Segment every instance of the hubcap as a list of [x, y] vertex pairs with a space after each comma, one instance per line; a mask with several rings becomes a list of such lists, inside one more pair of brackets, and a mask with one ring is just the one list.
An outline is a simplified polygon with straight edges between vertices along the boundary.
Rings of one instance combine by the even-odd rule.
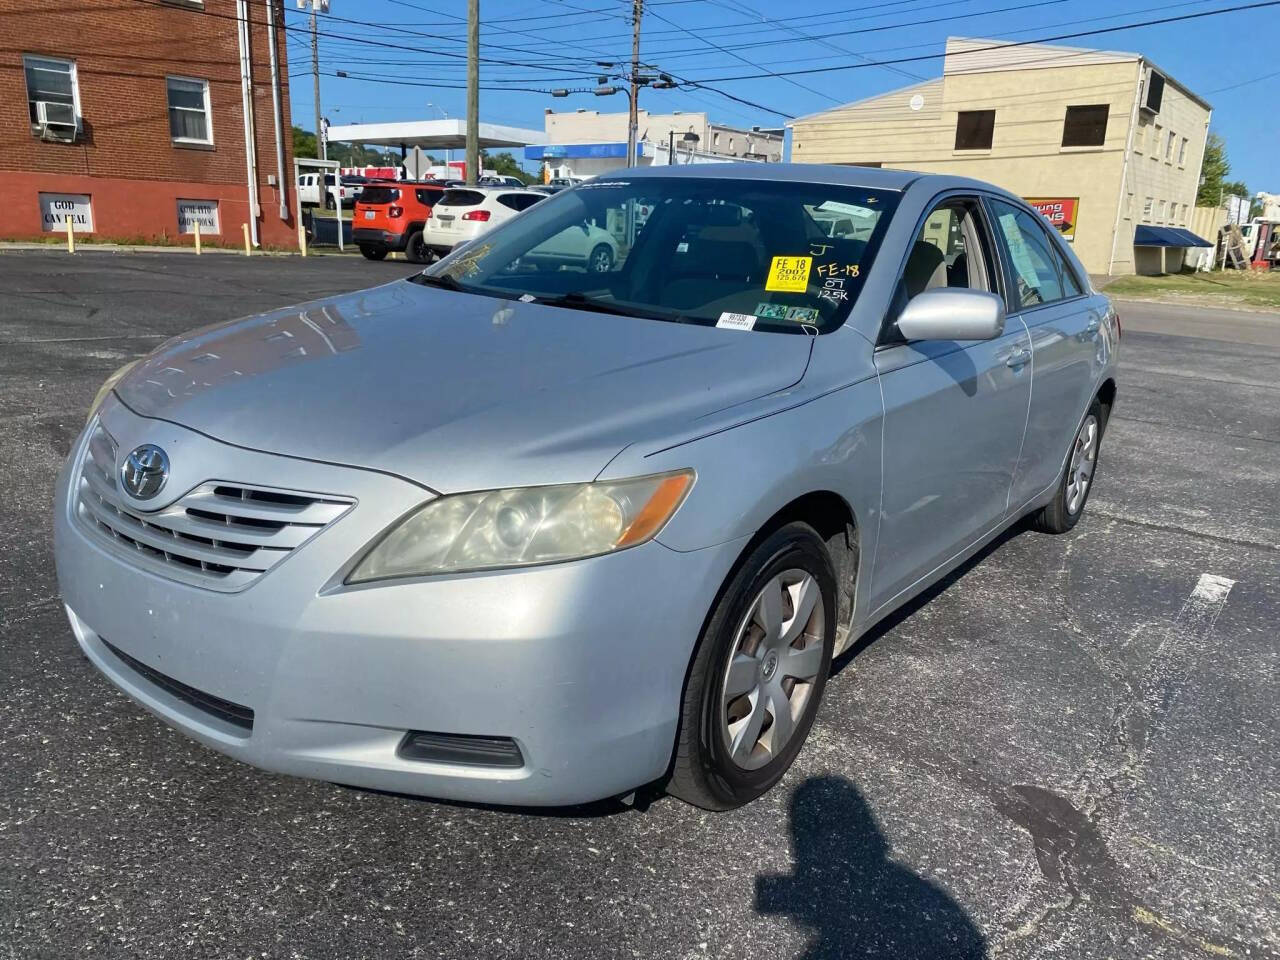
[[801, 569], [790, 569], [772, 578], [757, 595], [737, 631], [721, 687], [720, 708], [720, 734], [733, 763], [744, 769], [758, 769], [777, 757], [791, 739], [809, 701], [822, 663], [825, 628], [825, 607], [819, 585], [811, 575]]
[[600, 251], [594, 256], [592, 265], [594, 272], [607, 272], [610, 265], [610, 255], [605, 251]]
[[1082, 507], [1095, 470], [1099, 437], [1099, 424], [1097, 418], [1091, 414], [1085, 420], [1077, 436], [1069, 464], [1066, 492], [1066, 506], [1069, 513], [1075, 515]]

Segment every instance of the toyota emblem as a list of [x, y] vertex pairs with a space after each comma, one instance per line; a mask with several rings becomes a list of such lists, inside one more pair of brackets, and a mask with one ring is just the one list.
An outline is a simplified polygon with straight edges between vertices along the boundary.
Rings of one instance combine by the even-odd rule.
[[144, 444], [134, 449], [123, 462], [120, 472], [123, 489], [137, 500], [147, 500], [157, 495], [166, 483], [169, 473], [169, 459], [161, 448], [152, 444]]

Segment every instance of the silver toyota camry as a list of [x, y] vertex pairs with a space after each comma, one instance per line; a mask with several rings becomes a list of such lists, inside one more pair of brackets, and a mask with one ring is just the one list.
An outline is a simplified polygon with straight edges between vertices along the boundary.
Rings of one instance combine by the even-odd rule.
[[[834, 658], [869, 628], [1023, 518], [1052, 533], [1070, 530], [1085, 508], [1115, 391], [1119, 321], [1050, 223], [1017, 198], [980, 181], [863, 168], [730, 165], [625, 170], [553, 196], [410, 279], [212, 327], [166, 343], [105, 383], [57, 484], [57, 569], [70, 624], [85, 655], [117, 686], [173, 727], [226, 754], [270, 770], [395, 791], [479, 802], [556, 805], [616, 796], [651, 783], [706, 809], [732, 808], [766, 792], [796, 759], [817, 712]], [[604, 272], [542, 254], [606, 231], [618, 253]]]

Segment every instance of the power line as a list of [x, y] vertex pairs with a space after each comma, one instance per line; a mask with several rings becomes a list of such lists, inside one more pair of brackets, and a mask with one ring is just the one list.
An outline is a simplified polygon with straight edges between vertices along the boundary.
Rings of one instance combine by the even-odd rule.
[[[1258, 2], [1214, 10], [1156, 19], [1097, 29], [1067, 33], [1027, 40], [994, 44], [965, 50], [966, 54], [986, 52], [1024, 46], [1119, 32], [1126, 30], [1187, 21], [1236, 12], [1280, 6], [1280, 0], [1262, 0]], [[937, 58], [937, 54], [930, 54], [863, 63], [799, 69], [788, 71], [783, 74], [748, 74], [708, 78], [707, 82], [725, 82], [762, 79], [766, 77], [782, 75], [793, 76], [826, 73], [876, 66], [918, 62]]]

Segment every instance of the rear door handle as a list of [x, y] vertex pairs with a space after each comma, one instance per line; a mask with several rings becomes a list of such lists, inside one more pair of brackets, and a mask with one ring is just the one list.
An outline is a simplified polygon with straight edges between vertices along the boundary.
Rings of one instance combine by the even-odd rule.
[[1007, 366], [1014, 368], [1021, 367], [1030, 361], [1032, 355], [1028, 349], [1020, 347], [1012, 352], [1006, 360]]

